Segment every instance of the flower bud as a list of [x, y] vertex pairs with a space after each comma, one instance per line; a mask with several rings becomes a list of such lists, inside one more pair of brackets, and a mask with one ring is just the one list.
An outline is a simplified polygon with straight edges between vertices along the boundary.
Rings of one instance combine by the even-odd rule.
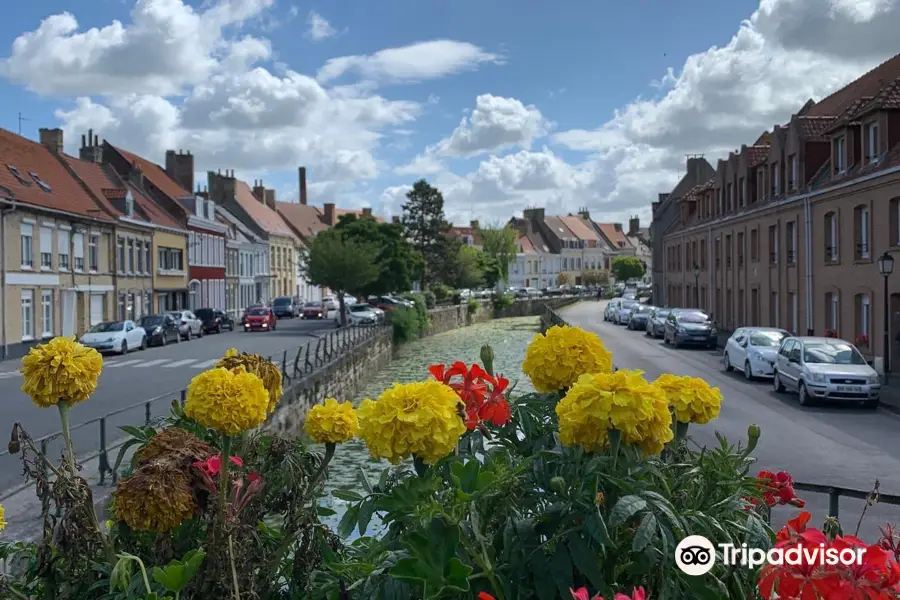
[[112, 570], [110, 576], [110, 592], [118, 591], [125, 592], [129, 588], [132, 576], [132, 559], [122, 555]]
[[481, 347], [480, 353], [480, 357], [484, 368], [486, 372], [490, 375], [494, 376], [493, 370], [494, 354], [491, 345], [486, 344]]
[[833, 540], [837, 537], [843, 535], [841, 524], [837, 518], [829, 516], [830, 517], [826, 517], [822, 529], [823, 532], [829, 540]]
[[566, 482], [564, 478], [559, 476], [555, 476], [550, 481], [550, 488], [554, 491], [558, 493], [563, 492], [565, 488]]
[[746, 449], [745, 454], [748, 455], [755, 449], [758, 443], [761, 434], [761, 430], [759, 426], [755, 424], [751, 424], [748, 428], [747, 432], [748, 436], [748, 444]]

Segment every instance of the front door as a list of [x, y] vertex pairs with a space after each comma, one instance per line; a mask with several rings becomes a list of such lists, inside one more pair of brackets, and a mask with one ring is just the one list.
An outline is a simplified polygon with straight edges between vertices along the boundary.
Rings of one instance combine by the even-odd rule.
[[76, 311], [76, 291], [64, 290], [61, 295], [61, 299], [62, 335], [66, 337], [71, 337], [75, 335]]

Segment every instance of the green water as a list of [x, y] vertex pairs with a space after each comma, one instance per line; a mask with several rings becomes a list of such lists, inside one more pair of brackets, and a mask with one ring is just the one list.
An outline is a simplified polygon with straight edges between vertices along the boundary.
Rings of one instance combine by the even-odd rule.
[[[396, 349], [393, 360], [387, 367], [372, 376], [354, 400], [356, 404], [364, 398], [376, 399], [384, 389], [395, 383], [406, 383], [430, 378], [427, 368], [434, 363], [448, 364], [460, 360], [467, 363], [480, 362], [479, 354], [482, 345], [490, 343], [494, 352], [494, 370], [508, 378], [513, 386], [512, 395], [533, 391], [530, 381], [521, 373], [521, 364], [524, 359], [525, 349], [539, 329], [539, 320], [536, 316], [498, 320], [466, 327], [405, 344]], [[327, 519], [327, 523], [336, 525], [347, 503], [331, 496], [330, 491], [335, 488], [350, 489], [362, 492], [360, 471], [364, 471], [371, 481], [377, 481], [383, 469], [390, 466], [389, 462], [372, 460], [362, 441], [354, 440], [338, 447], [330, 466], [325, 496], [320, 503], [337, 511], [337, 516]]]

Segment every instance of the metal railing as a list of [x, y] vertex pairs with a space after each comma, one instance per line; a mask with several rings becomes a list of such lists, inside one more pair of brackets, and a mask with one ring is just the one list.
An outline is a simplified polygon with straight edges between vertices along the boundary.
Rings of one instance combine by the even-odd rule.
[[[826, 495], [828, 499], [828, 516], [838, 518], [840, 511], [840, 497], [866, 501], [875, 504], [885, 504], [895, 506], [900, 506], [900, 495], [882, 493], [878, 489], [868, 491], [824, 484], [801, 482], [794, 482], [794, 490]], [[549, 326], [560, 325], [569, 325], [565, 318], [560, 315], [554, 308], [546, 305], [541, 319]], [[617, 369], [614, 364], [613, 369]]]
[[[282, 356], [272, 355], [267, 358], [279, 365], [285, 387], [295, 384], [330, 364], [350, 351], [376, 338], [378, 333], [390, 326], [379, 324], [333, 330], [294, 349], [280, 351]], [[95, 418], [73, 425], [70, 429], [71, 434], [93, 426], [98, 427], [99, 447], [82, 458], [82, 462], [98, 459], [99, 485], [106, 485], [107, 475], [116, 484], [117, 475], [109, 455], [126, 443], [127, 437], [109, 442], [109, 424], [113, 418], [138, 409], [143, 409], [143, 424], [148, 426], [161, 417], [154, 415], [165, 401], [169, 406], [175, 399], [184, 405], [187, 393], [187, 388], [169, 392], [129, 405]], [[34, 440], [40, 447], [42, 454], [49, 455], [51, 442], [61, 439], [62, 432], [58, 431]], [[32, 481], [1, 492], [0, 500], [4, 500], [30, 486]], [[11, 453], [2, 451], [0, 458]], [[285, 401], [293, 401], [288, 396]]]

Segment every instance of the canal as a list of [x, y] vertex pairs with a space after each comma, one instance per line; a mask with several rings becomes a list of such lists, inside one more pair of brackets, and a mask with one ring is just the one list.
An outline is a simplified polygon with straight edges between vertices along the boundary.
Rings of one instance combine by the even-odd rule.
[[[404, 344], [398, 347], [390, 364], [380, 372], [374, 374], [353, 400], [355, 405], [365, 398], [376, 399], [383, 390], [395, 383], [408, 383], [429, 378], [428, 366], [438, 363], [446, 364], [461, 360], [467, 363], [480, 362], [479, 353], [483, 344], [490, 344], [494, 352], [494, 370], [511, 380], [512, 396], [533, 391], [531, 383], [521, 370], [526, 348], [540, 327], [538, 316], [495, 320], [458, 329]], [[383, 469], [391, 465], [386, 461], [372, 460], [363, 442], [354, 440], [339, 446], [330, 466], [325, 495], [319, 503], [336, 511], [336, 515], [322, 520], [335, 528], [345, 510], [347, 503], [332, 496], [330, 491], [337, 488], [362, 492], [361, 471], [373, 481], [377, 481]], [[377, 531], [378, 525], [373, 518], [368, 534]]]

